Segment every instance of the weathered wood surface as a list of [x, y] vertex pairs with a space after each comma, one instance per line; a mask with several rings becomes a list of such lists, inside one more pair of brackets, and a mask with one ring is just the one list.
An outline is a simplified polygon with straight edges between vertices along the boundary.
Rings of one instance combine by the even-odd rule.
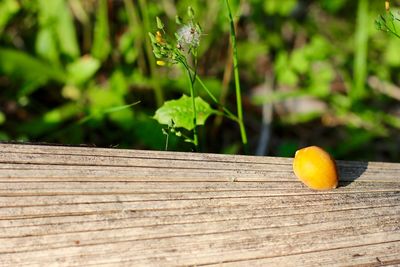
[[298, 182], [292, 172], [292, 159], [280, 158], [108, 149], [0, 144], [0, 266], [37, 265], [86, 266], [95, 265], [124, 266], [214, 265], [257, 266], [307, 266], [311, 265], [332, 266], [354, 265], [375, 266], [400, 264], [400, 164], [384, 163], [338, 162], [341, 180], [339, 189], [327, 192], [311, 191]]

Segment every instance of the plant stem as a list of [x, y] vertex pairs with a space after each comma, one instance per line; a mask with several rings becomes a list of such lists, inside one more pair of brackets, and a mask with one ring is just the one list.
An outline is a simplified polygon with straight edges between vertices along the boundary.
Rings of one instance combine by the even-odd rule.
[[364, 96], [366, 92], [365, 87], [365, 82], [367, 74], [367, 66], [368, 34], [368, 28], [364, 26], [368, 24], [369, 10], [369, 0], [359, 0], [358, 3], [357, 18], [357, 22], [355, 36], [356, 49], [354, 63], [354, 83], [352, 89], [351, 87], [350, 96], [353, 102], [356, 101]]
[[197, 122], [197, 113], [195, 99], [194, 81], [194, 77], [192, 77], [192, 76], [189, 69], [185, 67], [189, 79], [190, 87], [190, 92], [192, 100], [193, 118], [193, 142], [197, 151], [198, 151], [199, 146], [198, 141]]
[[195, 79], [206, 92], [214, 103], [220, 107], [225, 113], [226, 117], [236, 122], [239, 120], [237, 116], [235, 115], [220, 102], [207, 87], [199, 76], [200, 75], [195, 75], [195, 71], [189, 66], [180, 60], [180, 61], [185, 67], [187, 69], [195, 76]]
[[213, 101], [216, 104], [220, 107], [222, 108], [222, 110], [227, 114], [223, 114], [225, 115], [230, 119], [236, 122], [240, 121], [239, 120], [237, 116], [233, 114], [233, 113], [217, 100], [217, 99], [207, 87], [198, 75], [197, 74], [196, 79], [209, 96]]
[[[195, 93], [194, 84], [198, 76], [197, 75], [197, 71], [192, 69], [187, 62], [185, 57], [181, 57], [180, 55], [177, 59], [178, 63], [179, 61], [185, 69], [189, 80], [190, 88], [190, 92], [192, 101], [193, 119], [193, 127], [194, 125], [193, 132], [193, 142], [197, 151], [199, 151], [198, 137], [197, 126], [197, 113], [195, 99]], [[194, 56], [196, 57], [197, 55], [195, 52]], [[195, 61], [196, 63], [196, 58]]]
[[241, 93], [239, 73], [238, 62], [237, 49], [236, 40], [235, 25], [232, 14], [230, 5], [229, 0], [225, 0], [228, 11], [229, 18], [230, 24], [230, 33], [232, 49], [233, 57], [234, 76], [235, 80], [236, 96], [237, 107], [238, 117], [238, 121], [240, 129], [242, 142], [243, 143], [244, 151], [247, 155], [248, 149], [248, 144], [246, 132], [244, 124], [243, 115], [242, 104]]

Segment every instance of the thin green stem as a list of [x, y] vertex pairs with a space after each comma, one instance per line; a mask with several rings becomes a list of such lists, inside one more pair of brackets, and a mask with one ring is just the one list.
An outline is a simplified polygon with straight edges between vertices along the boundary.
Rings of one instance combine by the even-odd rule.
[[236, 95], [237, 108], [238, 116], [238, 121], [240, 129], [242, 142], [243, 144], [245, 153], [249, 152], [248, 151], [248, 145], [247, 136], [246, 132], [243, 118], [243, 114], [241, 94], [238, 61], [237, 50], [236, 39], [235, 26], [230, 5], [229, 0], [225, 0], [228, 11], [229, 18], [230, 24], [230, 34], [232, 47], [233, 57], [234, 77], [235, 81]]
[[197, 49], [193, 51], [194, 67], [194, 71], [192, 83], [194, 84], [198, 75], [197, 74], [198, 63], [197, 54]]
[[169, 133], [167, 133], [166, 136], [166, 142], [165, 147], [165, 151], [168, 151], [169, 137]]
[[[196, 80], [197, 74], [197, 62], [198, 64], [197, 57], [197, 50], [195, 47], [192, 53], [194, 61], [194, 74], [191, 78], [191, 93], [193, 110], [193, 114], [194, 130], [193, 128], [194, 134], [194, 143], [198, 152], [199, 148], [198, 139], [197, 124], [197, 112], [196, 108], [195, 99], [196, 95], [195, 94], [195, 90], [194, 85]], [[191, 70], [187, 69], [187, 72], [190, 77], [190, 71]]]
[[194, 70], [189, 66], [183, 62], [179, 61], [185, 66], [185, 68], [189, 69], [192, 74], [196, 76], [195, 77], [196, 80], [206, 92], [214, 103], [223, 109], [222, 110], [227, 114], [223, 114], [225, 115], [230, 119], [234, 121], [238, 122], [239, 118], [235, 115], [228, 109], [222, 104], [220, 102], [213, 94], [204, 83], [201, 78], [197, 75], [195, 75], [195, 70]]
[[186, 68], [186, 70], [189, 80], [190, 88], [190, 92], [192, 101], [193, 117], [193, 142], [196, 148], [197, 151], [199, 147], [198, 141], [197, 122], [197, 113], [195, 99], [195, 94], [193, 77], [192, 76], [189, 69]]
[[238, 117], [231, 112], [231, 111], [221, 104], [218, 100], [207, 87], [198, 75], [197, 74], [196, 79], [197, 81], [206, 92], [214, 103], [223, 109], [222, 110], [226, 113], [223, 115], [225, 115], [230, 119], [237, 122], [239, 121]]
[[[199, 150], [198, 136], [197, 127], [197, 113], [195, 99], [195, 93], [194, 84], [196, 80], [195, 80], [197, 76], [196, 74], [196, 70], [192, 69], [187, 62], [185, 57], [178, 56], [176, 60], [182, 64], [186, 71], [189, 80], [190, 88], [190, 92], [192, 101], [193, 119], [193, 142], [197, 151]], [[177, 54], [180, 55], [180, 52]], [[192, 74], [193, 71], [193, 76]]]
[[365, 82], [367, 74], [368, 68], [367, 60], [368, 44], [368, 28], [364, 26], [368, 24], [369, 14], [369, 0], [359, 0], [358, 3], [357, 18], [357, 22], [355, 36], [356, 49], [355, 53], [354, 66], [354, 83], [352, 89], [351, 87], [350, 96], [353, 102], [358, 100], [364, 96], [365, 96], [366, 92]]

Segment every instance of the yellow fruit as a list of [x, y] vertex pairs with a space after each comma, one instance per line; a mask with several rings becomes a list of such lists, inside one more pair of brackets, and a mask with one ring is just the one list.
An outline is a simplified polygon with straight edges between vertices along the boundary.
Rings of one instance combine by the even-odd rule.
[[296, 151], [295, 157], [293, 163], [293, 169], [296, 176], [306, 185], [311, 189], [320, 190], [327, 190], [336, 188], [338, 184], [338, 176], [335, 161], [326, 151], [319, 147], [315, 146], [310, 146]]

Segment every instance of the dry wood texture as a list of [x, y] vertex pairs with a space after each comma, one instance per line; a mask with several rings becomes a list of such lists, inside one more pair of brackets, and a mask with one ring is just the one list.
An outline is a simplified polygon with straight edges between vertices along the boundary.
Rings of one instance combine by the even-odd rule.
[[87, 266], [94, 265], [127, 266], [212, 265], [259, 266], [350, 265], [375, 266], [400, 264], [400, 164], [382, 163], [338, 162], [341, 180], [339, 189], [327, 192], [311, 191], [298, 182], [292, 172], [292, 159], [282, 158], [163, 152], [131, 150], [0, 144], [0, 266], [34, 265]]

